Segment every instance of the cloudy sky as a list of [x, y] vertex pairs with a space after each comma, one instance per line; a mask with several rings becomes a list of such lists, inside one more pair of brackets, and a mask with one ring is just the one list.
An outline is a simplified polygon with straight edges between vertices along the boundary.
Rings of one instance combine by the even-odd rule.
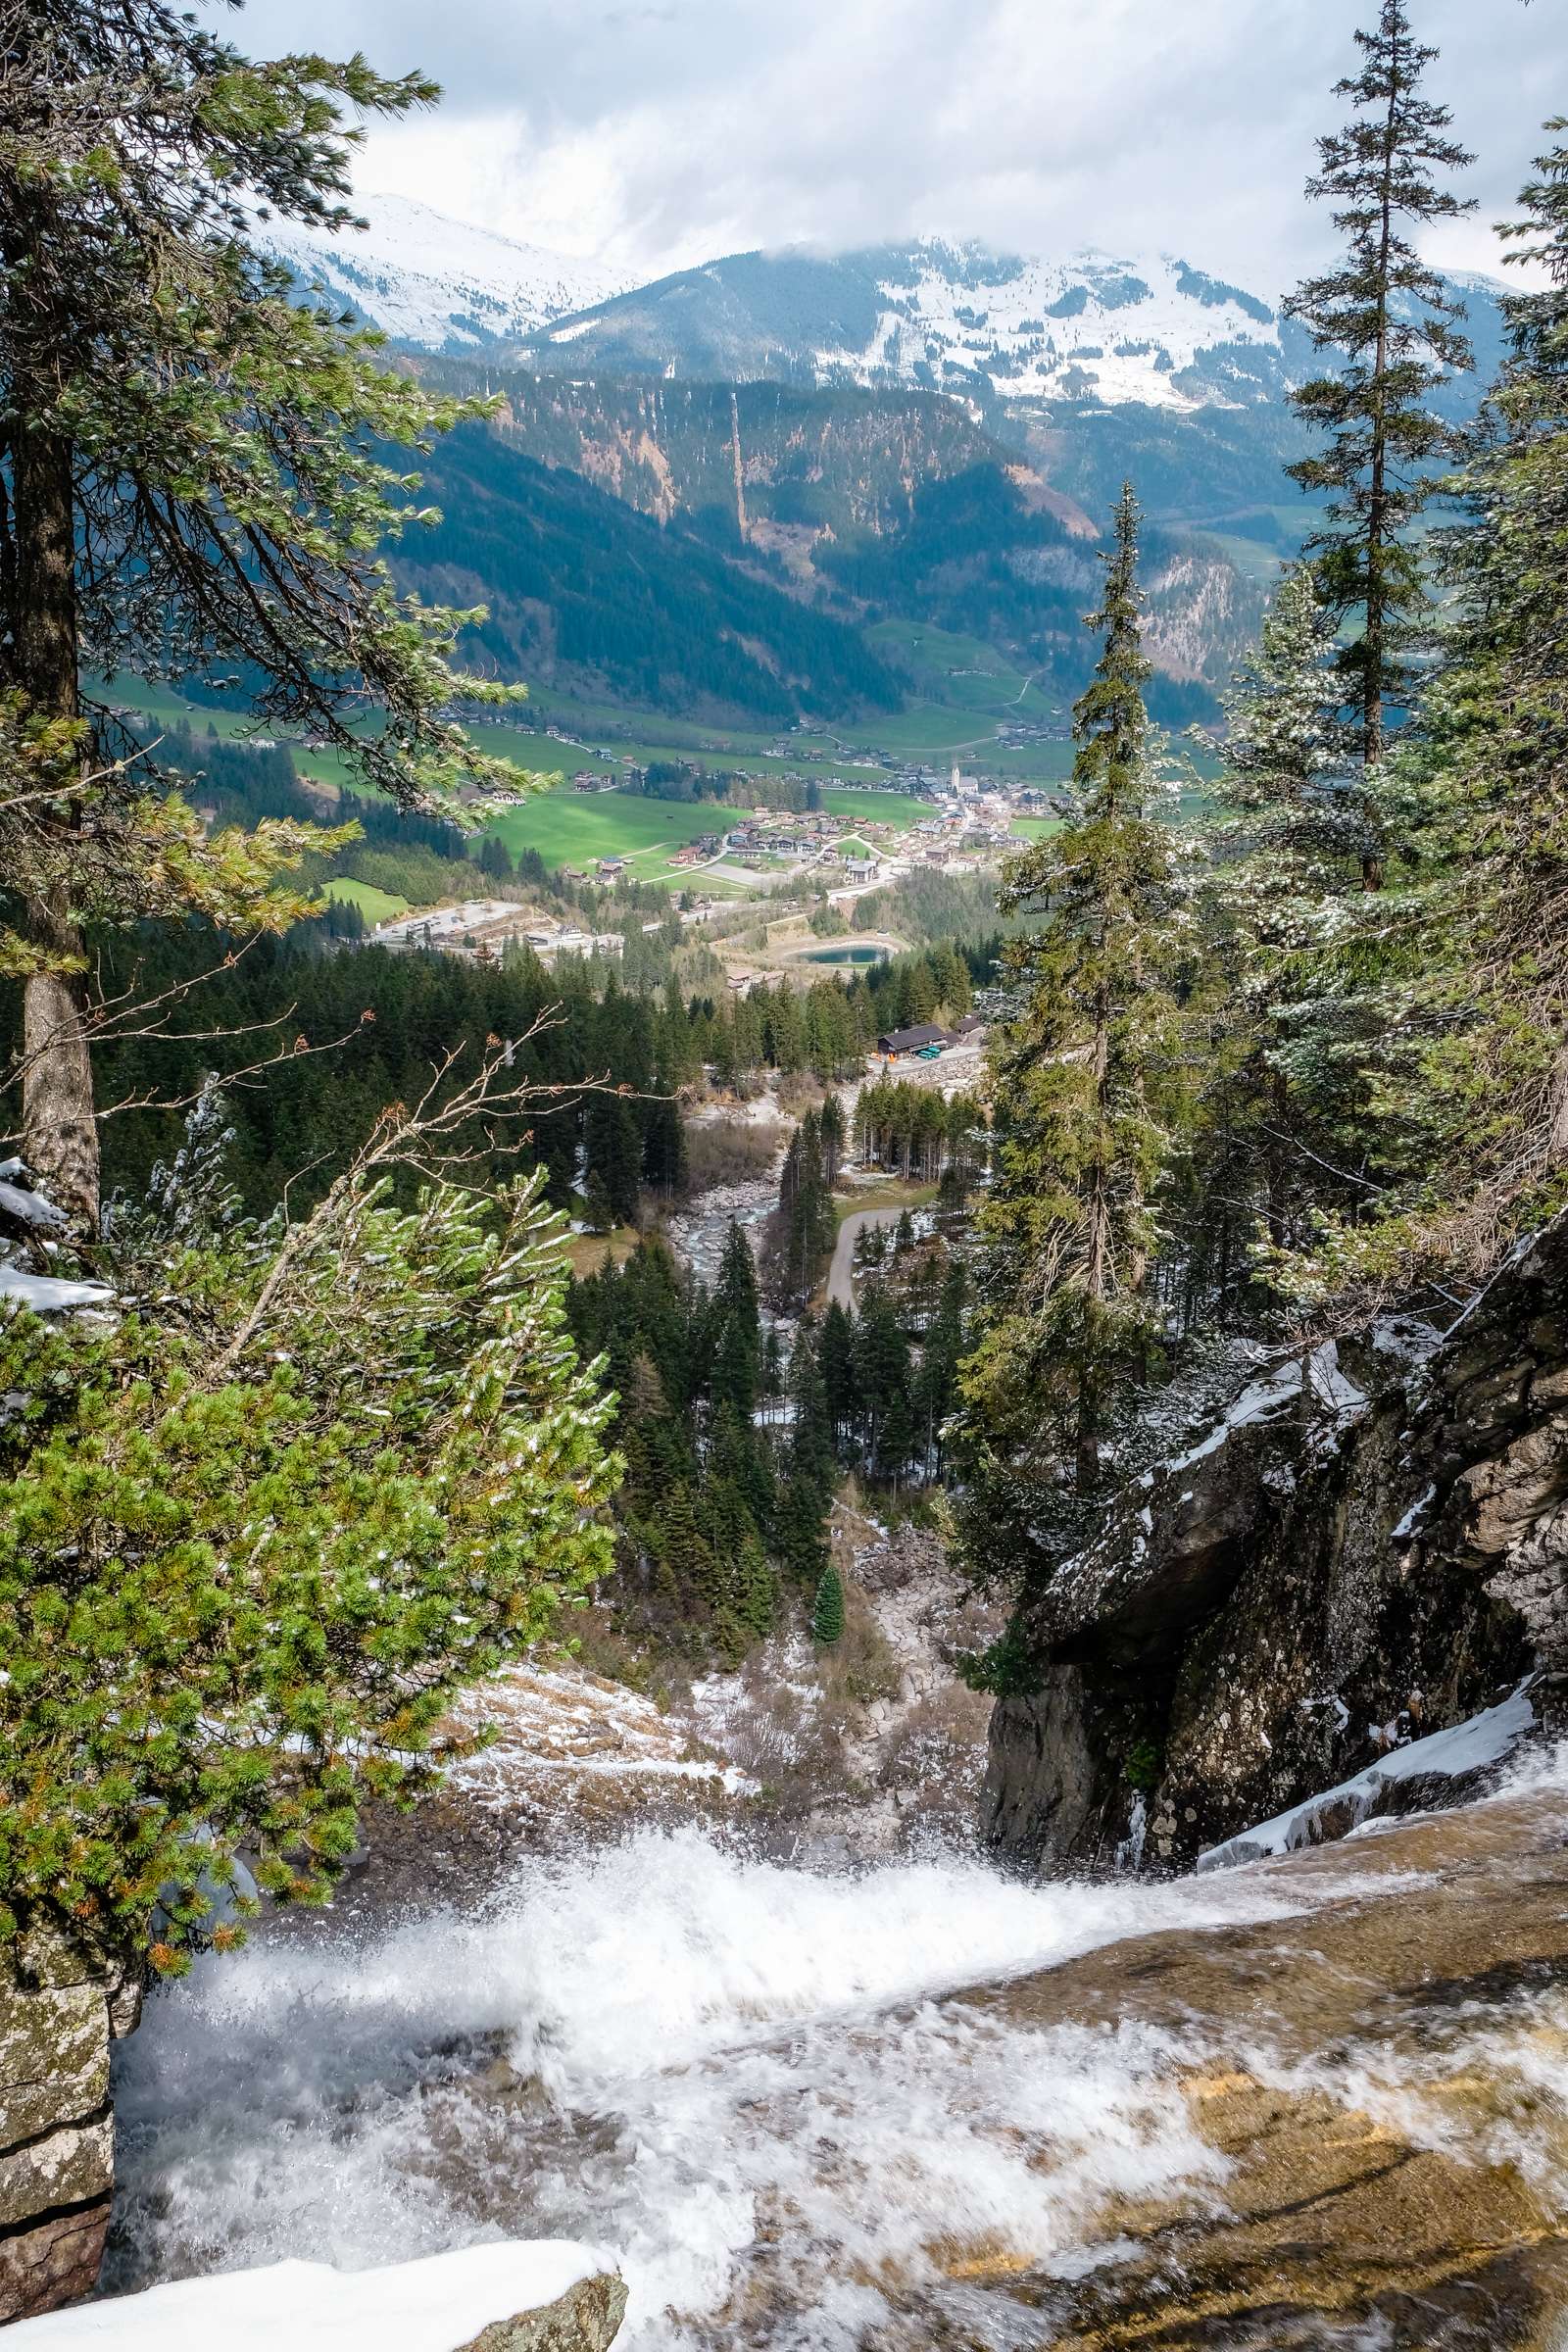
[[[420, 198], [457, 217], [646, 276], [737, 249], [803, 241], [835, 247], [930, 231], [1034, 252], [1171, 250], [1272, 294], [1333, 245], [1329, 222], [1300, 202], [1315, 136], [1343, 115], [1329, 88], [1355, 59], [1351, 36], [1376, 0], [250, 0], [234, 36], [255, 52], [292, 46], [366, 53], [383, 70], [426, 69], [447, 92], [437, 115], [370, 132], [359, 184]], [[1442, 49], [1430, 82], [1480, 160], [1466, 180], [1479, 214], [1434, 240], [1431, 257], [1450, 267], [1494, 268], [1493, 221], [1508, 210], [1545, 115], [1568, 111], [1568, 0], [1411, 0], [1418, 33]]]

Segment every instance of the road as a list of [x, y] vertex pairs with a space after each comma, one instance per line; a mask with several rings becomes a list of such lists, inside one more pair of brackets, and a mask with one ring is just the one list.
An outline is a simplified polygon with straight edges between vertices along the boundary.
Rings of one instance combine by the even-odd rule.
[[870, 1209], [855, 1212], [847, 1216], [840, 1227], [827, 1280], [827, 1298], [850, 1310], [854, 1305], [853, 1275], [853, 1256], [856, 1239], [861, 1232], [875, 1227], [896, 1225], [902, 1211], [897, 1207], [885, 1209]]

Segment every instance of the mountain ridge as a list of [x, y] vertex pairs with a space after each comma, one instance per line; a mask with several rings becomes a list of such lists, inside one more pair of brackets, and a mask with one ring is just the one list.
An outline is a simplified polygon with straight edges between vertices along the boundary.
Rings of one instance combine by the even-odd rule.
[[1085, 399], [1190, 410], [1272, 398], [1288, 366], [1304, 367], [1310, 340], [1271, 303], [1174, 255], [1112, 256], [1091, 246], [1062, 259], [998, 253], [979, 243], [930, 237], [829, 254], [807, 246], [730, 255], [631, 289], [553, 323], [532, 339], [527, 354], [539, 366], [589, 364], [620, 373], [710, 374], [734, 380], [783, 373], [807, 378], [1037, 400]]
[[302, 283], [314, 283], [396, 341], [428, 350], [472, 352], [528, 336], [564, 315], [592, 307], [626, 289], [625, 276], [593, 263], [512, 239], [482, 227], [455, 220], [416, 200], [395, 195], [368, 195], [354, 199], [368, 226], [331, 233], [274, 216], [258, 219], [255, 234], [264, 250], [289, 267]]

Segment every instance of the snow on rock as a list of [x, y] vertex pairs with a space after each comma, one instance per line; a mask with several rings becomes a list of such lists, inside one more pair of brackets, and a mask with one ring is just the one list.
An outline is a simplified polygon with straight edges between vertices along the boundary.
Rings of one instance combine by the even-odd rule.
[[0, 1308], [8, 1301], [42, 1315], [110, 1305], [115, 1295], [110, 1287], [102, 1284], [37, 1276], [9, 1265], [0, 1265]]
[[276, 217], [257, 223], [257, 241], [308, 282], [318, 282], [392, 337], [431, 349], [470, 350], [532, 333], [556, 318], [605, 300], [623, 289], [630, 280], [590, 262], [514, 241], [484, 228], [452, 220], [414, 199], [373, 194], [353, 200], [368, 227], [334, 234]]
[[1361, 1773], [1200, 1854], [1198, 1868], [1207, 1871], [1279, 1855], [1328, 1841], [1356, 1827], [1380, 1810], [1389, 1788], [1427, 1777], [1458, 1780], [1504, 1761], [1537, 1720], [1524, 1684], [1506, 1700], [1459, 1724], [1417, 1740], [1378, 1759]]
[[638, 1792], [659, 1782], [708, 1784], [715, 1795], [731, 1796], [746, 1789], [745, 1778], [706, 1751], [692, 1725], [626, 1687], [571, 1665], [550, 1668], [526, 1662], [503, 1671], [461, 1699], [453, 1713], [463, 1728], [494, 1727], [494, 1742], [451, 1767], [450, 1785], [484, 1809], [503, 1811], [534, 1804], [555, 1812], [568, 1787], [597, 1788], [596, 1810], [618, 1789], [634, 1804]]
[[64, 1212], [41, 1194], [23, 1188], [11, 1181], [0, 1179], [0, 1214], [31, 1229], [50, 1231], [64, 1230], [70, 1223]]
[[8, 2352], [88, 2352], [89, 2346], [112, 2345], [116, 2352], [459, 2352], [494, 2323], [546, 2307], [612, 2266], [591, 2248], [568, 2240], [490, 2242], [384, 2268], [349, 2273], [303, 2259], [162, 2284], [125, 2297], [97, 2300], [15, 2324], [7, 2331]]
[[886, 372], [915, 381], [935, 343], [947, 373], [990, 373], [1002, 360], [1008, 389], [1016, 396], [1091, 396], [1110, 406], [1127, 400], [1187, 409], [1215, 398], [1215, 386], [1199, 391], [1181, 380], [1200, 357], [1218, 348], [1261, 347], [1277, 356], [1281, 330], [1274, 311], [1251, 295], [1195, 272], [1181, 260], [1165, 255], [1127, 261], [1089, 250], [1063, 261], [997, 257], [928, 239], [910, 250], [878, 289], [885, 303], [872, 341], [862, 352], [818, 353], [818, 367], [836, 363], [863, 374]]

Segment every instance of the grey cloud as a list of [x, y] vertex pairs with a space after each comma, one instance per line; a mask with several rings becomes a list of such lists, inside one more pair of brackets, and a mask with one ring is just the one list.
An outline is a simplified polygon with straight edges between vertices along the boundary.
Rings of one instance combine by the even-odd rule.
[[[441, 78], [448, 94], [439, 130], [373, 130], [363, 183], [402, 189], [519, 234], [594, 241], [641, 271], [741, 246], [805, 240], [832, 247], [929, 229], [1030, 249], [1173, 247], [1273, 291], [1325, 249], [1333, 229], [1300, 200], [1316, 135], [1340, 118], [1329, 85], [1353, 63], [1352, 31], [1372, 0], [250, 0], [236, 36], [258, 48], [296, 43], [367, 51], [389, 71], [417, 64]], [[1508, 210], [1545, 116], [1568, 104], [1568, 0], [1415, 0], [1417, 28], [1444, 51], [1433, 80], [1481, 161], [1469, 179], [1480, 222], [1446, 239], [1445, 258], [1483, 267], [1492, 260], [1486, 224]]]

